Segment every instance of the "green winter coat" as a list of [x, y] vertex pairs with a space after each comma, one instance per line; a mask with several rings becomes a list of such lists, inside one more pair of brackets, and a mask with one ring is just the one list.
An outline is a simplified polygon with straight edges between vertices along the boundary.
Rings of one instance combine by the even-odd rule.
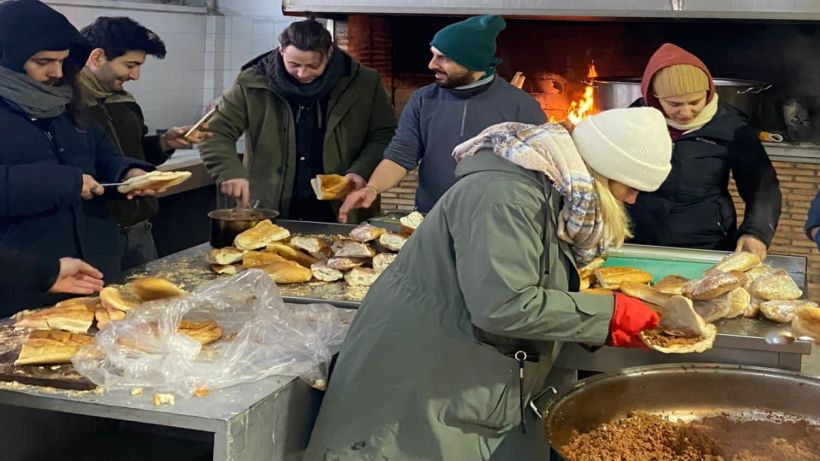
[[393, 263], [372, 286], [351, 327], [334, 370], [304, 460], [547, 460], [547, 447], [540, 424], [530, 410], [526, 411], [526, 436], [520, 430], [518, 362], [510, 356], [520, 349], [539, 357], [538, 363], [526, 362], [523, 388], [526, 403], [541, 390], [563, 340], [602, 345], [607, 339], [614, 303], [613, 297], [577, 293], [578, 278], [568, 245], [557, 237], [556, 220], [562, 199], [542, 173], [530, 172], [484, 150], [460, 163], [455, 173], [461, 178], [439, 201]]
[[[241, 72], [233, 86], [226, 91], [218, 108], [219, 113], [209, 124], [213, 137], [199, 144], [202, 159], [211, 176], [217, 183], [231, 179], [246, 178], [250, 181], [251, 202], [260, 201], [260, 207], [280, 210], [280, 217], [288, 218], [296, 169], [296, 144], [294, 119], [287, 100], [271, 88], [266, 78], [250, 66]], [[397, 120], [377, 72], [351, 59], [350, 73], [342, 77], [330, 94], [323, 152], [325, 174], [340, 174], [355, 173], [367, 180], [381, 159], [397, 125]], [[350, 216], [351, 222], [357, 222], [379, 211], [377, 206], [370, 209], [358, 210]], [[244, 132], [245, 136], [244, 166], [238, 157], [235, 145]], [[338, 210], [339, 203], [334, 203], [334, 209]]]

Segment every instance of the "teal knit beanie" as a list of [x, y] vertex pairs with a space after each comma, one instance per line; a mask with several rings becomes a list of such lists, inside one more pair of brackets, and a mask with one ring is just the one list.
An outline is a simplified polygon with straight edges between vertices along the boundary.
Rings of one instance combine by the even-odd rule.
[[496, 51], [496, 38], [499, 32], [505, 28], [506, 24], [502, 17], [494, 15], [473, 16], [465, 20], [447, 26], [439, 31], [430, 44], [450, 59], [473, 71], [484, 71], [489, 75], [495, 73], [495, 67], [502, 61], [494, 56]]

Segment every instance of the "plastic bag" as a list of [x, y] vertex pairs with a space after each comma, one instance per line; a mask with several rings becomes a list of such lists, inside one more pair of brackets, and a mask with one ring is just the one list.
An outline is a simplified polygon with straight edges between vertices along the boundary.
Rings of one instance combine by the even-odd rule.
[[[329, 362], [333, 356], [339, 350], [355, 311], [324, 304], [301, 305], [284, 303], [274, 282], [262, 270], [249, 270], [229, 278], [219, 279], [201, 286], [186, 296], [146, 303], [128, 314], [123, 320], [111, 322], [98, 332], [93, 343], [83, 347], [71, 361], [77, 371], [96, 384], [108, 389], [140, 387], [149, 387], [186, 396], [203, 389], [211, 390], [259, 380], [272, 375], [298, 376], [317, 389], [325, 389]], [[177, 330], [183, 318], [187, 321], [200, 322], [214, 319], [222, 330], [222, 339], [205, 346]]]

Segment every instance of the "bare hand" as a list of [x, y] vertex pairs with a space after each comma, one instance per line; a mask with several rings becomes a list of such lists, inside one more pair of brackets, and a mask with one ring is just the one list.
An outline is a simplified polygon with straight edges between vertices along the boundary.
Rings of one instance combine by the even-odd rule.
[[343, 177], [347, 180], [354, 186], [354, 190], [358, 190], [366, 185], [366, 181], [362, 177], [357, 174], [353, 173], [348, 173]]
[[60, 270], [57, 280], [52, 286], [49, 291], [55, 293], [81, 294], [85, 295], [100, 291], [103, 287], [102, 273], [94, 267], [79, 259], [65, 257], [60, 259]]
[[[213, 133], [210, 132], [208, 123], [203, 123], [200, 127], [184, 138], [192, 144], [197, 144], [204, 140], [212, 137]], [[193, 124], [188, 126], [182, 127], [183, 132], [185, 133], [193, 127]]]
[[354, 209], [363, 208], [369, 208], [378, 196], [378, 195], [373, 187], [363, 187], [348, 194], [340, 208], [338, 219], [342, 223], [347, 223], [348, 219], [348, 213]]
[[220, 191], [226, 195], [235, 198], [239, 202], [239, 206], [245, 208], [249, 206], [250, 192], [249, 180], [242, 178], [241, 178], [224, 181], [220, 184]]
[[192, 144], [184, 135], [191, 126], [186, 127], [173, 127], [167, 130], [160, 138], [161, 149], [165, 152], [175, 149], [185, 149], [190, 148]]
[[764, 242], [752, 235], [742, 235], [739, 239], [735, 250], [736, 252], [745, 251], [750, 252], [758, 256], [763, 262], [767, 256], [767, 248]]
[[104, 194], [104, 188], [91, 176], [83, 173], [82, 178], [83, 182], [81, 192], [81, 197], [86, 200], [90, 200], [96, 195], [98, 196]]

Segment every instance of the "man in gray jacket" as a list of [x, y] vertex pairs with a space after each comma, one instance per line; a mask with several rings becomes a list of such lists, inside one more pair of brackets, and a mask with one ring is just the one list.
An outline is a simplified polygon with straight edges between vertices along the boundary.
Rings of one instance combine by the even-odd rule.
[[419, 184], [416, 194], [416, 208], [425, 214], [455, 182], [455, 162], [450, 154], [457, 145], [477, 135], [487, 127], [501, 122], [546, 123], [546, 118], [538, 103], [526, 93], [497, 76], [495, 70], [499, 60], [495, 56], [497, 35], [505, 26], [505, 21], [499, 16], [487, 15], [469, 18], [441, 29], [434, 37], [431, 43], [432, 58], [428, 66], [435, 74], [435, 82], [416, 90], [402, 113], [396, 133], [384, 154], [384, 158], [373, 173], [365, 187], [349, 194], [340, 210], [340, 222], [346, 222], [348, 211], [358, 208], [368, 208], [381, 193], [397, 185], [411, 169], [419, 168]]

